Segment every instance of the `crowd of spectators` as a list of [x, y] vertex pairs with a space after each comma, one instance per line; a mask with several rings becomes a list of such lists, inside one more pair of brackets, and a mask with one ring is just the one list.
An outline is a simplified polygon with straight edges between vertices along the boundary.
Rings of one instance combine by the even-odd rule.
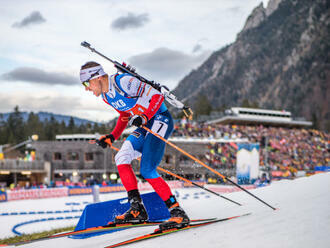
[[176, 122], [174, 126], [174, 130], [172, 136], [173, 137], [196, 138], [206, 138], [213, 139], [211, 138], [217, 139], [221, 138], [228, 139], [245, 138], [244, 137], [241, 132], [236, 132], [237, 125], [211, 125], [200, 123], [194, 121], [190, 121], [184, 118], [180, 122]]
[[288, 173], [294, 173], [298, 171], [312, 171], [318, 166], [330, 166], [330, 157], [329, 153], [330, 145], [330, 137], [329, 133], [312, 129], [296, 128], [268, 127], [261, 125], [228, 125], [199, 123], [184, 119], [180, 122], [177, 122], [172, 137], [198, 138], [215, 139], [222, 139], [226, 142], [212, 142], [208, 145], [210, 151], [205, 154], [208, 163], [216, 167], [225, 168], [233, 168], [236, 164], [236, 154], [235, 141], [245, 139], [252, 143], [260, 143], [260, 165], [264, 167], [265, 163], [273, 170], [284, 171]]
[[[268, 127], [261, 125], [233, 125], [211, 124], [199, 123], [185, 119], [175, 123], [174, 129], [172, 137], [176, 137], [196, 139], [204, 139], [208, 140], [208, 150], [202, 159], [206, 163], [215, 168], [220, 169], [227, 175], [225, 170], [234, 171], [236, 167], [237, 142], [260, 143], [260, 165], [263, 171], [283, 172], [285, 178], [302, 171], [307, 172], [314, 171], [316, 166], [330, 166], [330, 137], [329, 133], [312, 129], [296, 128]], [[24, 185], [17, 185], [11, 184], [10, 189], [15, 190], [24, 188], [29, 189], [50, 187], [77, 186], [83, 187], [98, 184], [105, 186], [110, 185], [114, 182], [109, 182], [102, 180], [98, 181], [92, 178], [81, 182], [75, 183], [67, 179], [63, 181], [50, 182], [49, 185], [44, 184], [28, 183]]]
[[236, 148], [231, 144], [233, 143], [223, 143], [211, 142], [208, 146], [208, 150], [209, 150], [205, 155], [206, 158], [209, 164], [210, 164], [214, 167], [222, 169], [234, 169], [236, 165]]

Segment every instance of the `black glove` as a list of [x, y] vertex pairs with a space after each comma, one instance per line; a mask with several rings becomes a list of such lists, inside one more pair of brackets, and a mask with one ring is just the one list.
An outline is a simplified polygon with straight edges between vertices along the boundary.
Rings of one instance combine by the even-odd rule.
[[102, 136], [100, 139], [96, 140], [96, 144], [102, 147], [103, 148], [107, 148], [107, 146], [111, 146], [115, 139], [113, 135], [111, 134], [107, 134], [109, 135]]
[[146, 124], [148, 120], [146, 116], [144, 115], [135, 115], [131, 117], [129, 123], [129, 125], [133, 125], [139, 127], [142, 125], [145, 125]]

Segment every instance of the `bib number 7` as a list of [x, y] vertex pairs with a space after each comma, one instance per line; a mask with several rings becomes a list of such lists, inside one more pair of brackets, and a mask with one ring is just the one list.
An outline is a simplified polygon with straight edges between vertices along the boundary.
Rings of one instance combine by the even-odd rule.
[[165, 137], [166, 132], [168, 128], [168, 124], [164, 122], [157, 120], [155, 120], [151, 129], [154, 132], [163, 137]]

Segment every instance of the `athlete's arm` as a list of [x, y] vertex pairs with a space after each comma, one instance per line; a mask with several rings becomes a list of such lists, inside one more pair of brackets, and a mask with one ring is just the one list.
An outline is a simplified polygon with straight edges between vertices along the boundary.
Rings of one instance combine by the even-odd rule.
[[148, 119], [149, 120], [154, 116], [161, 106], [164, 100], [164, 96], [161, 94], [154, 94], [151, 98], [149, 106], [147, 110], [143, 113]]
[[118, 111], [118, 109], [117, 112], [119, 112], [120, 115], [118, 119], [115, 127], [111, 133], [115, 139], [116, 140], [118, 139], [126, 127], [128, 123], [130, 114], [122, 111]]

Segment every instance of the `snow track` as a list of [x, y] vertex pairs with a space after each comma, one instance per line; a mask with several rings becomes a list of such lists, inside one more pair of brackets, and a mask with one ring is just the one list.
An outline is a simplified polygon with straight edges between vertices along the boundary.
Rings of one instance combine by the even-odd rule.
[[[244, 192], [237, 192], [225, 195], [245, 205], [240, 207], [211, 194], [200, 194], [201, 189], [183, 189], [177, 190], [179, 201], [191, 218], [226, 217], [251, 212], [252, 215], [221, 223], [180, 232], [135, 244], [129, 245], [128, 247], [160, 248], [177, 247], [201, 247], [206, 248], [210, 247], [229, 248], [239, 247], [250, 248], [295, 247], [303, 248], [318, 247], [325, 248], [330, 246], [330, 173], [326, 173], [290, 181], [283, 181], [275, 182], [270, 186], [256, 189], [251, 191], [266, 202], [279, 209], [275, 211], [272, 210]], [[73, 247], [103, 247], [139, 235], [145, 234], [152, 231], [155, 227], [147, 227], [127, 230], [81, 240], [64, 238], [29, 244], [22, 247]], [[2, 236], [8, 236], [13, 225], [21, 216], [0, 216], [0, 230]], [[57, 199], [57, 204], [61, 204], [68, 209], [64, 201], [71, 201], [82, 202], [88, 200], [92, 196], [81, 196], [74, 199], [72, 197]], [[55, 208], [53, 199], [46, 199], [42, 200], [34, 200], [34, 206], [40, 206], [39, 201], [43, 201], [44, 207], [50, 210]], [[14, 206], [16, 211], [26, 211], [27, 201], [16, 201]], [[102, 195], [105, 200], [122, 197], [124, 193]], [[6, 204], [13, 204], [14, 202], [1, 203], [1, 210], [5, 209]], [[25, 227], [30, 226], [30, 230], [34, 229], [34, 223]], [[72, 208], [77, 206], [69, 206]]]

